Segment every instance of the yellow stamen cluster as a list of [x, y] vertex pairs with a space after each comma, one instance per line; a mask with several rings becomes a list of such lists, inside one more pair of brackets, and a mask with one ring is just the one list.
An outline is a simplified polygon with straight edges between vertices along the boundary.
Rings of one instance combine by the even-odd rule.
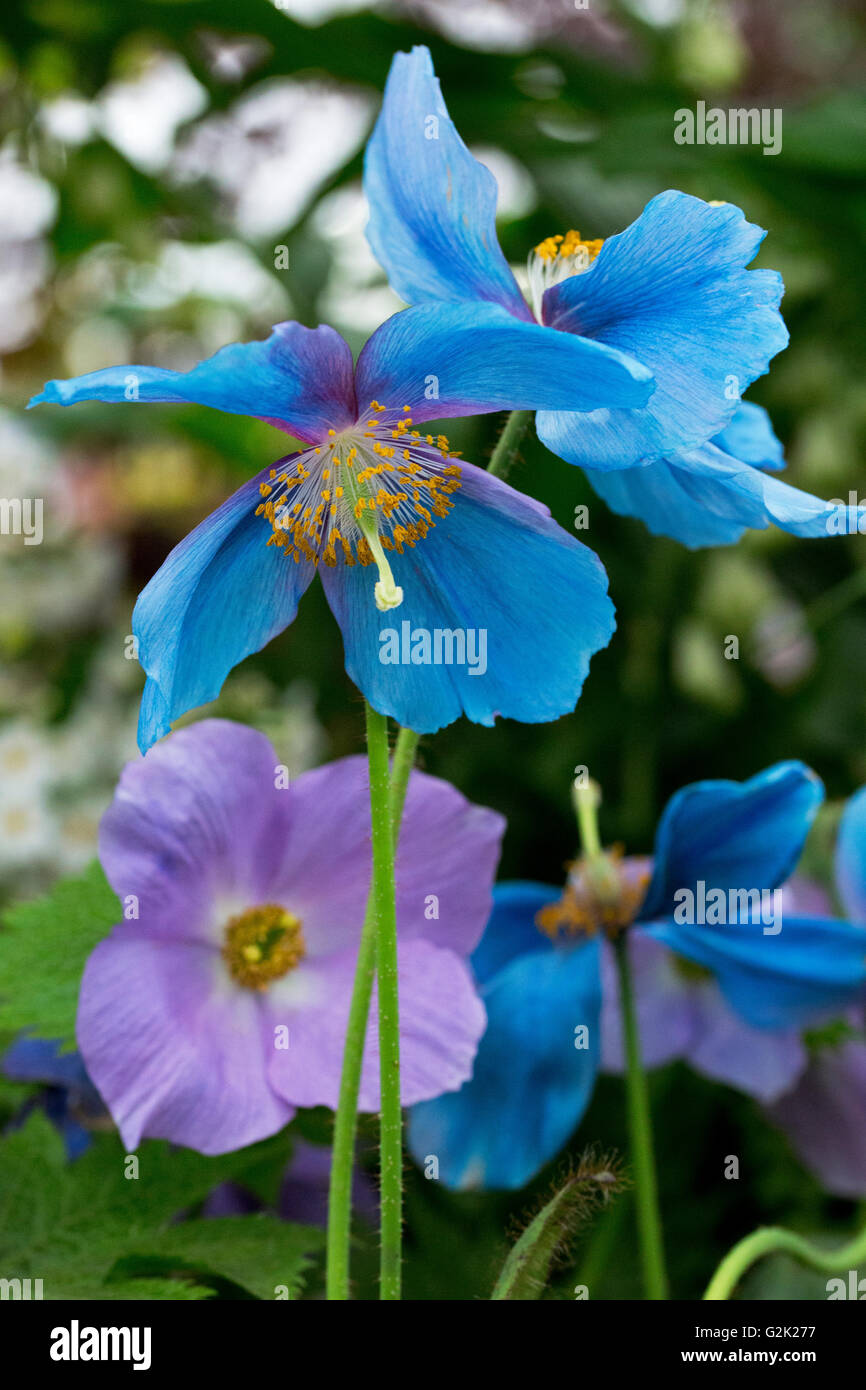
[[564, 235], [556, 234], [546, 238], [534, 248], [535, 254], [545, 261], [553, 261], [558, 257], [564, 259], [583, 253], [582, 257], [591, 262], [596, 258], [603, 244], [603, 239], [586, 240], [581, 238], [579, 232], [572, 229]]
[[650, 870], [639, 872], [632, 877], [625, 876], [617, 865], [622, 856], [622, 846], [616, 846], [610, 851], [609, 860], [615, 874], [616, 890], [604, 895], [599, 893], [582, 860], [569, 866], [570, 873], [562, 897], [536, 912], [535, 925], [554, 941], [559, 937], [573, 938], [579, 936], [592, 937], [601, 932], [613, 941], [633, 922], [645, 898], [651, 876]]
[[267, 904], [250, 909], [230, 919], [225, 927], [222, 955], [234, 980], [245, 987], [264, 991], [272, 981], [283, 976], [296, 967], [306, 952], [301, 920], [278, 905]]
[[291, 469], [270, 471], [270, 481], [259, 485], [263, 500], [255, 512], [268, 520], [272, 531], [267, 543], [279, 547], [288, 558], [319, 564], [378, 564], [387, 593], [396, 593], [383, 550], [403, 551], [415, 545], [453, 506], [450, 496], [460, 485], [461, 469], [445, 435], [422, 434], [412, 426], [410, 407], [404, 406], [400, 415], [373, 400], [366, 418], [339, 434], [330, 429], [327, 441], [293, 458]]

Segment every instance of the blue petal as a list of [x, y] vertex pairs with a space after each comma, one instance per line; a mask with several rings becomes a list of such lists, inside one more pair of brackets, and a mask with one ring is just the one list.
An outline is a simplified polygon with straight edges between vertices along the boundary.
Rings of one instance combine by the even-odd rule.
[[799, 858], [806, 837], [823, 798], [823, 786], [815, 774], [801, 762], [791, 761], [774, 765], [744, 783], [724, 780], [696, 782], [678, 791], [667, 804], [659, 824], [655, 840], [653, 877], [640, 914], [641, 920], [672, 916], [678, 904], [674, 896], [679, 889], [695, 892], [700, 881], [709, 889], [771, 890], [786, 880]]
[[677, 953], [713, 971], [730, 1006], [752, 1027], [770, 1029], [805, 1027], [822, 1021], [855, 1002], [866, 986], [866, 927], [828, 918], [783, 919], [780, 933], [765, 935], [761, 920], [729, 922], [723, 925], [680, 925], [673, 921], [657, 922], [644, 929]]
[[746, 271], [764, 234], [729, 203], [716, 208], [689, 195], [669, 190], [653, 199], [630, 228], [606, 241], [590, 270], [554, 285], [544, 296], [544, 321], [552, 327], [608, 343], [641, 361], [654, 375], [657, 387], [646, 408], [637, 411], [600, 410], [586, 416], [543, 412], [537, 420], [538, 435], [550, 449], [571, 463], [597, 468], [625, 468], [703, 444], [726, 426], [737, 408], [738, 399], [752, 380], [767, 370], [770, 359], [786, 345], [788, 335], [778, 310], [783, 288], [779, 275], [769, 270]]
[[[598, 1071], [601, 997], [598, 940], [565, 949], [553, 948], [514, 958], [481, 990], [489, 1021], [478, 1050], [472, 1078], [460, 1090], [412, 1107], [408, 1133], [409, 1149], [420, 1164], [433, 1154], [438, 1158], [440, 1179], [449, 1188], [518, 1189], [561, 1149], [580, 1120], [590, 1100]], [[583, 1024], [588, 1030], [586, 1049], [576, 1048], [576, 1029]]]
[[691, 548], [736, 542], [747, 528], [765, 529], [772, 524], [801, 538], [826, 538], [832, 535], [856, 533], [860, 524], [866, 531], [866, 506], [858, 509], [835, 502], [826, 502], [734, 458], [711, 443], [701, 447], [642, 467], [608, 471], [589, 469], [585, 471], [593, 487], [618, 514], [640, 517], [654, 534], [668, 535]]
[[430, 300], [480, 299], [499, 303], [524, 320], [532, 317], [498, 244], [495, 221], [497, 188], [493, 175], [469, 153], [449, 117], [427, 47], [418, 46], [409, 53], [397, 53], [392, 62], [382, 109], [365, 156], [364, 185], [371, 213], [367, 231], [368, 242], [395, 290], [408, 303]]
[[133, 617], [139, 660], [148, 677], [139, 718], [139, 745], [143, 753], [169, 730], [171, 722], [187, 711], [216, 698], [229, 671], [248, 655], [260, 649], [293, 621], [299, 599], [316, 572], [308, 562], [293, 563], [267, 543], [272, 528], [255, 512], [260, 501], [259, 484], [269, 478], [270, 470], [264, 470], [235, 493], [178, 544], [138, 598]]
[[494, 908], [481, 940], [471, 957], [472, 968], [478, 981], [483, 985], [515, 958], [539, 950], [550, 950], [550, 939], [541, 932], [534, 922], [538, 911], [559, 899], [562, 890], [539, 882], [513, 881], [495, 885], [493, 892]]
[[408, 404], [415, 421], [446, 418], [506, 409], [588, 409], [603, 401], [612, 404], [643, 404], [652, 392], [651, 374], [637, 362], [614, 349], [515, 318], [499, 305], [479, 303], [424, 304], [398, 312], [376, 330], [361, 352], [357, 367], [357, 395], [362, 406], [376, 399], [392, 410]]
[[835, 857], [835, 876], [838, 893], [847, 915], [853, 920], [866, 924], [866, 788], [861, 788], [846, 804], [838, 829]]
[[[464, 714], [474, 722], [492, 726], [496, 714], [530, 723], [549, 721], [575, 708], [593, 654], [607, 644], [615, 626], [604, 569], [594, 553], [555, 523], [546, 509], [482, 470], [466, 464], [452, 511], [410, 550], [388, 553], [395, 579], [405, 594], [401, 607], [381, 614], [373, 604], [374, 568], [338, 566], [320, 572], [328, 599], [343, 633], [347, 673], [376, 709], [419, 732], [434, 732]], [[425, 654], [423, 639], [417, 639], [416, 657], [436, 657], [432, 643], [436, 632], [460, 631], [466, 643], [465, 662], [454, 661], [449, 646], [440, 647], [441, 664], [410, 660], [412, 635], [423, 630], [431, 647]], [[389, 632], [399, 646], [389, 652]], [[392, 664], [386, 660], [392, 653], [404, 659]]]
[[712, 441], [716, 446], [736, 459], [760, 468], [772, 470], [784, 469], [785, 464], [782, 444], [774, 432], [769, 415], [762, 407], [754, 403], [741, 400], [730, 422]]
[[267, 340], [228, 345], [186, 373], [150, 366], [130, 365], [112, 367], [72, 379], [48, 381], [41, 394], [32, 398], [28, 408], [43, 403], [70, 405], [90, 399], [114, 403], [196, 403], [231, 413], [263, 418], [303, 440], [316, 442], [331, 428], [339, 430], [353, 423], [357, 415], [354, 396], [352, 352], [338, 332], [324, 325], [312, 330], [292, 321], [277, 325]]

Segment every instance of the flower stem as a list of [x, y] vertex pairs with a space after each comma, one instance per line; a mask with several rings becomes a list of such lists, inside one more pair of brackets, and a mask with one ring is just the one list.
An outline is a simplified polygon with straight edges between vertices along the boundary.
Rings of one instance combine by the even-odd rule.
[[391, 810], [387, 718], [366, 704], [366, 717], [371, 811], [374, 909], [380, 1067], [380, 1300], [399, 1301], [401, 1288], [402, 1190], [402, 1129], [397, 946], [394, 871], [394, 846]]
[[510, 413], [492, 454], [487, 471], [503, 479], [506, 478], [516, 460], [518, 449], [523, 436], [530, 422], [532, 412], [516, 410]]
[[627, 945], [627, 933], [622, 933], [613, 944], [617, 967], [626, 1065], [626, 1079], [631, 1156], [635, 1177], [635, 1192], [645, 1291], [649, 1300], [666, 1300], [668, 1294], [649, 1105], [645, 1073], [643, 1069]]
[[814, 1269], [828, 1273], [856, 1267], [866, 1259], [866, 1228], [847, 1244], [831, 1252], [817, 1248], [795, 1233], [781, 1228], [760, 1228], [736, 1244], [723, 1259], [716, 1270], [703, 1296], [705, 1301], [723, 1301], [730, 1298], [742, 1276], [755, 1261], [770, 1253], [781, 1252], [789, 1254]]
[[[371, 886], [362, 932], [346, 1035], [338, 1105], [335, 1118], [329, 1197], [326, 1292], [329, 1300], [346, 1301], [349, 1297], [349, 1263], [351, 1228], [351, 1200], [357, 1121], [358, 1098], [372, 991], [375, 974], [376, 944], [375, 897]], [[411, 729], [400, 729], [394, 755], [389, 795], [394, 845], [397, 841], [405, 796], [419, 738]]]

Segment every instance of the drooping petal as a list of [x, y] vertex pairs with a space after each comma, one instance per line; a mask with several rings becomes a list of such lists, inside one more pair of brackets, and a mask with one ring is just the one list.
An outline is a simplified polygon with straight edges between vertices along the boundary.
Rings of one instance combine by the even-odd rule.
[[152, 366], [119, 365], [67, 380], [51, 380], [28, 406], [46, 403], [70, 405], [89, 399], [115, 403], [197, 403], [230, 413], [262, 418], [303, 440], [315, 442], [333, 428], [338, 431], [356, 420], [351, 350], [339, 334], [327, 325], [310, 329], [294, 321], [276, 325], [267, 340], [227, 345], [186, 373]]
[[772, 525], [803, 538], [826, 538], [833, 535], [857, 533], [861, 514], [866, 528], [866, 510], [821, 500], [748, 463], [739, 461], [711, 443], [703, 446], [641, 467], [613, 470], [585, 469], [592, 486], [619, 515], [633, 515], [644, 521], [652, 533], [668, 535], [691, 548], [737, 542], [747, 528], [764, 529]]
[[[371, 875], [371, 841], [369, 787], [366, 757], [353, 755], [301, 774], [282, 795], [290, 803], [290, 819], [274, 850], [274, 870], [267, 887], [268, 900], [283, 904], [302, 920], [307, 952], [311, 958], [357, 948]], [[448, 783], [415, 770], [411, 775], [404, 808], [395, 868], [398, 935], [403, 942], [423, 937], [464, 957], [470, 954], [481, 935], [491, 907], [491, 891], [505, 821], [494, 812], [472, 804]]]
[[785, 467], [783, 447], [775, 432], [769, 415], [765, 409], [753, 402], [741, 401], [729, 423], [711, 440], [717, 447], [734, 458], [762, 469], [779, 470]]
[[685, 1057], [695, 1070], [715, 1081], [723, 1082], [767, 1104], [792, 1088], [808, 1062], [806, 1050], [796, 1029], [789, 1028], [772, 1031], [750, 1027], [731, 1009], [714, 983], [708, 981], [693, 990], [694, 1035]]
[[782, 921], [779, 932], [755, 917], [750, 920], [729, 920], [721, 925], [683, 924], [670, 920], [651, 923], [643, 928], [677, 953], [712, 971], [727, 1002], [750, 1026], [760, 1029], [792, 1029], [820, 1023], [854, 1003], [866, 986], [866, 928], [835, 919], [798, 917]]
[[112, 801], [100, 824], [99, 852], [106, 875], [121, 901], [134, 894], [140, 925], [153, 933], [215, 943], [229, 910], [217, 921], [216, 902], [243, 906], [271, 901], [270, 892], [292, 822], [292, 789], [277, 788], [277, 757], [266, 736], [249, 727], [218, 719], [207, 719], [179, 731], [150, 751], [146, 758], [126, 765]]
[[802, 1162], [813, 1171], [828, 1191], [841, 1197], [859, 1199], [866, 1196], [866, 1043], [851, 1041], [835, 1047], [823, 1047], [815, 1055], [797, 1087], [769, 1108], [768, 1114], [786, 1133]]
[[606, 575], [596, 556], [554, 522], [546, 509], [480, 469], [464, 464], [453, 510], [410, 550], [389, 556], [396, 583], [403, 588], [403, 605], [388, 614], [379, 613], [373, 601], [374, 572], [361, 566], [324, 569], [322, 577], [328, 599], [342, 630], [349, 676], [377, 709], [419, 732], [433, 732], [465, 713], [474, 722], [492, 726], [496, 715], [531, 723], [552, 720], [575, 708], [592, 655], [607, 643], [614, 628], [613, 607], [606, 593]]
[[[471, 1073], [475, 1052], [485, 1026], [485, 1010], [476, 992], [468, 965], [452, 951], [436, 947], [428, 940], [417, 938], [398, 944], [401, 1060], [401, 1099], [406, 1106], [459, 1087]], [[273, 1027], [288, 1026], [288, 1048], [271, 1047], [269, 1077], [276, 1091], [294, 1106], [337, 1105], [345, 1036], [357, 954], [352, 948], [334, 955], [306, 958], [296, 970], [270, 987], [265, 1003]], [[379, 1077], [377, 997], [374, 987], [359, 1099], [360, 1109], [373, 1112], [379, 1108]]]
[[779, 275], [769, 270], [746, 270], [765, 234], [732, 205], [713, 206], [693, 196], [670, 190], [652, 199], [638, 219], [625, 231], [606, 240], [591, 268], [548, 289], [544, 297], [544, 322], [557, 329], [605, 342], [640, 360], [654, 374], [656, 390], [643, 410], [602, 409], [583, 416], [543, 411], [536, 422], [540, 439], [554, 452], [573, 464], [601, 469], [630, 467], [702, 445], [729, 423], [748, 384], [767, 370], [770, 359], [786, 345], [788, 336], [778, 309], [783, 287]]
[[614, 349], [515, 318], [499, 305], [480, 302], [423, 304], [395, 313], [370, 336], [357, 363], [357, 396], [362, 408], [375, 399], [396, 412], [408, 404], [415, 422], [502, 410], [531, 409], [589, 410], [602, 403], [622, 406], [644, 404], [652, 390], [652, 374], [635, 360]]
[[246, 483], [177, 545], [137, 599], [132, 627], [138, 642], [138, 658], [148, 677], [139, 720], [139, 745], [143, 752], [167, 732], [172, 721], [187, 711], [216, 698], [228, 673], [245, 657], [260, 649], [293, 621], [299, 599], [315, 574], [314, 566], [306, 560], [294, 564], [267, 542], [272, 528], [255, 511], [260, 502], [259, 484], [268, 481], [270, 469]]
[[134, 1149], [142, 1137], [165, 1138], [209, 1155], [232, 1151], [271, 1135], [292, 1119], [293, 1108], [270, 1087], [265, 1067], [272, 1040], [257, 992], [233, 985], [217, 951], [200, 944], [153, 939], [138, 927], [125, 922], [94, 950], [85, 968], [79, 1002], [76, 1037], [87, 1069], [119, 1128], [126, 1149]]
[[535, 924], [536, 914], [546, 906], [557, 901], [562, 890], [542, 883], [525, 881], [512, 881], [495, 885], [493, 892], [493, 908], [481, 940], [472, 956], [472, 966], [476, 979], [484, 985], [514, 959], [538, 951], [550, 951], [551, 941]]
[[653, 877], [639, 916], [644, 921], [673, 915], [687, 900], [674, 896], [685, 889], [697, 894], [702, 881], [708, 890], [773, 890], [789, 876], [800, 855], [807, 834], [823, 798], [823, 786], [815, 774], [801, 762], [791, 761], [774, 765], [743, 783], [725, 780], [696, 782], [683, 788], [669, 800], [656, 832]]
[[845, 807], [838, 828], [835, 855], [835, 879], [841, 901], [848, 916], [855, 921], [866, 923], [866, 787], [850, 798]]
[[395, 53], [388, 79], [382, 109], [366, 151], [364, 185], [370, 209], [367, 239], [396, 292], [409, 304], [429, 300], [484, 300], [499, 303], [521, 319], [532, 317], [499, 246], [496, 231], [497, 185], [492, 173], [469, 153], [449, 116], [427, 47], [415, 46], [410, 53]]
[[599, 1063], [601, 1002], [598, 941], [592, 940], [568, 949], [552, 948], [513, 958], [482, 990], [489, 1023], [479, 1048], [471, 1080], [457, 1092], [413, 1109], [409, 1126], [409, 1148], [420, 1165], [435, 1156], [440, 1180], [451, 1188], [515, 1189], [524, 1185], [562, 1147], [582, 1117], [592, 1095]]

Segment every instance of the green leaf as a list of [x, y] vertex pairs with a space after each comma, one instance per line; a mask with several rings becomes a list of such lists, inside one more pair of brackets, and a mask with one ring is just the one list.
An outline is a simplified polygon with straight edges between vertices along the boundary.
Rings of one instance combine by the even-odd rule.
[[17, 1032], [26, 1027], [38, 1036], [74, 1045], [75, 1020], [81, 976], [88, 955], [122, 917], [121, 907], [97, 861], [80, 876], [57, 883], [48, 895], [36, 901], [13, 906], [6, 913], [0, 935], [0, 1029]]
[[608, 1159], [595, 1159], [591, 1154], [556, 1192], [553, 1197], [532, 1220], [509, 1253], [490, 1299], [526, 1301], [540, 1299], [547, 1286], [556, 1260], [567, 1252], [577, 1229], [600, 1202], [606, 1200], [622, 1184], [615, 1164]]
[[265, 1213], [255, 1215], [194, 1220], [172, 1227], [157, 1237], [133, 1242], [137, 1257], [157, 1257], [159, 1261], [201, 1276], [229, 1279], [260, 1299], [275, 1299], [278, 1290], [287, 1289], [289, 1299], [296, 1297], [302, 1286], [304, 1273], [312, 1262], [309, 1257], [324, 1246], [324, 1233], [319, 1229], [290, 1224]]
[[[89, 1149], [74, 1164], [67, 1164], [61, 1137], [41, 1112], [34, 1112], [26, 1124], [0, 1141], [0, 1266], [6, 1278], [40, 1278], [45, 1300], [118, 1298], [117, 1289], [133, 1280], [155, 1278], [153, 1297], [201, 1297], [188, 1289], [209, 1274], [231, 1280], [253, 1293], [272, 1298], [274, 1285], [282, 1282], [296, 1291], [310, 1254], [321, 1248], [322, 1232], [287, 1225], [272, 1218], [237, 1218], [234, 1251], [226, 1234], [201, 1232], [211, 1222], [195, 1220], [185, 1224], [172, 1224], [179, 1213], [198, 1204], [219, 1182], [242, 1179], [246, 1169], [255, 1170], [288, 1147], [285, 1134], [229, 1155], [212, 1158], [150, 1140], [138, 1148], [136, 1169], [115, 1135], [97, 1135]], [[167, 1256], [158, 1267], [124, 1268], [124, 1261], [137, 1254]], [[176, 1271], [184, 1275], [173, 1295], [167, 1275]], [[246, 1237], [246, 1222], [256, 1229]]]

